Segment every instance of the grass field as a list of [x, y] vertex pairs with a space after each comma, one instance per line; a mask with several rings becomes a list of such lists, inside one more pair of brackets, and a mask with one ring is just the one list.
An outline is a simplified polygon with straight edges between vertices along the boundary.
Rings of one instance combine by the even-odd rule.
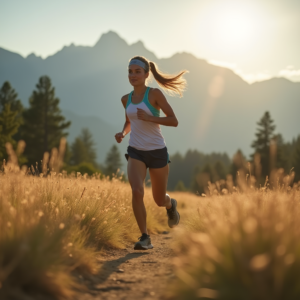
[[[136, 241], [140, 234], [131, 209], [131, 190], [129, 185], [116, 178], [112, 179], [87, 178], [77, 173], [76, 177], [53, 173], [46, 178], [25, 175], [25, 170], [21, 170], [16, 166], [9, 164], [4, 172], [0, 173], [0, 299], [21, 299], [26, 294], [36, 297], [40, 294], [52, 295], [59, 299], [70, 298], [78, 286], [76, 275], [87, 276], [97, 272], [97, 260], [101, 251], [107, 247], [120, 248], [127, 244]], [[166, 228], [166, 222], [165, 211], [156, 207], [152, 199], [151, 191], [146, 189], [145, 202], [147, 209], [149, 233], [156, 233], [162, 231]]]
[[195, 299], [252, 300], [285, 300], [300, 299], [300, 287], [299, 283], [300, 267], [300, 184], [293, 183], [293, 174], [284, 177], [281, 171], [277, 173], [278, 179], [272, 190], [267, 187], [256, 189], [248, 185], [245, 180], [240, 183], [238, 188], [229, 193], [227, 189], [218, 189], [217, 185], [210, 185], [210, 194], [199, 198], [196, 208], [185, 221], [185, 229], [178, 234], [177, 242], [174, 246], [175, 251], [174, 266], [176, 274], [176, 280], [170, 288], [170, 295], [172, 299]]
[[[73, 299], [77, 289], [81, 289], [79, 277], [88, 277], [97, 272], [102, 251], [106, 248], [121, 248], [136, 241], [140, 234], [131, 209], [131, 190], [129, 184], [116, 177], [111, 180], [96, 175], [89, 178], [80, 174], [68, 176], [64, 173], [52, 172], [48, 177], [28, 175], [25, 169], [20, 170], [12, 158], [0, 174], [0, 299], [41, 299], [46, 295], [53, 299]], [[181, 225], [175, 233], [174, 256], [175, 281], [169, 287], [168, 296], [173, 299], [214, 299], [235, 300], [246, 299], [253, 300], [300, 299], [300, 286], [297, 281], [300, 275], [300, 184], [293, 183], [293, 173], [286, 177], [279, 171], [274, 176], [272, 190], [267, 184], [261, 188], [252, 187], [253, 180], [246, 177], [240, 180], [235, 188], [229, 176], [227, 181], [209, 185], [206, 195], [198, 195], [180, 192], [170, 194], [176, 198], [181, 215]], [[152, 198], [151, 190], [146, 187], [145, 202], [147, 209], [147, 221], [149, 232], [154, 234], [167, 229], [166, 215], [165, 210], [157, 207]]]

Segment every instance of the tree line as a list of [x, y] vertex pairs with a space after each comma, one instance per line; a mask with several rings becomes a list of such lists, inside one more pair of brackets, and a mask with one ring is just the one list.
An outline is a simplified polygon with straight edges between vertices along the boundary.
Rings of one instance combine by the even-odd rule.
[[[66, 120], [59, 107], [60, 99], [55, 96], [55, 89], [52, 85], [51, 80], [48, 76], [41, 76], [29, 99], [29, 106], [25, 109], [16, 92], [8, 81], [4, 82], [0, 90], [0, 160], [7, 159], [6, 144], [10, 143], [15, 150], [17, 147], [17, 142], [21, 140], [25, 141], [26, 146], [22, 155], [18, 155], [19, 164], [37, 167], [41, 167], [41, 161], [45, 152], [50, 153], [51, 149], [58, 148], [61, 138], [68, 137], [68, 130], [72, 122]], [[101, 165], [97, 163], [97, 159], [95, 145], [93, 138], [88, 128], [83, 128], [80, 134], [70, 146], [67, 142], [64, 160], [64, 169], [70, 172], [88, 173], [90, 175], [97, 172], [110, 176], [118, 170], [121, 166], [121, 157], [116, 146], [112, 147], [107, 155], [105, 164]]]
[[[214, 182], [226, 179], [229, 173], [235, 183], [239, 171], [245, 174], [250, 173], [256, 176], [258, 183], [263, 184], [267, 176], [271, 175], [272, 170], [282, 168], [287, 174], [293, 168], [296, 181], [300, 180], [300, 135], [291, 142], [284, 142], [282, 135], [275, 132], [276, 127], [269, 112], [265, 112], [257, 124], [257, 130], [252, 144], [253, 152], [248, 160], [239, 149], [232, 159], [225, 153], [217, 153], [205, 154], [197, 150], [188, 150], [185, 155], [177, 153], [170, 157], [171, 161], [168, 188], [170, 190], [202, 192], [209, 181]], [[0, 92], [0, 160], [7, 159], [5, 144], [10, 143], [16, 150], [18, 141], [24, 140], [26, 144], [24, 153], [18, 156], [19, 164], [31, 166], [39, 165], [45, 152], [50, 153], [51, 149], [59, 146], [60, 139], [67, 136], [71, 122], [66, 120], [59, 107], [60, 100], [56, 97], [54, 88], [48, 76], [41, 76], [29, 99], [29, 106], [25, 109], [16, 92], [8, 81], [3, 83]], [[101, 165], [97, 162], [96, 147], [91, 134], [88, 128], [83, 128], [79, 136], [78, 135], [70, 146], [67, 142], [63, 168], [67, 171], [92, 174], [96, 172], [111, 176], [122, 166], [120, 154], [116, 145], [112, 146], [106, 157], [105, 163]]]
[[168, 187], [171, 190], [176, 190], [180, 191], [189, 190], [196, 192], [203, 193], [209, 181], [213, 183], [222, 180], [226, 180], [228, 174], [230, 176], [235, 184], [237, 180], [238, 172], [246, 176], [251, 174], [255, 176], [257, 185], [263, 185], [271, 175], [273, 170], [281, 169], [288, 175], [291, 171], [295, 173], [295, 182], [300, 181], [300, 135], [291, 142], [284, 142], [282, 135], [275, 132], [276, 127], [269, 112], [265, 112], [261, 119], [257, 123], [257, 129], [255, 134], [255, 138], [251, 145], [253, 151], [248, 161], [240, 149], [239, 149], [231, 160], [226, 153], [220, 153], [204, 154], [196, 150], [192, 151], [190, 150], [183, 156], [177, 153], [171, 157], [170, 173]]

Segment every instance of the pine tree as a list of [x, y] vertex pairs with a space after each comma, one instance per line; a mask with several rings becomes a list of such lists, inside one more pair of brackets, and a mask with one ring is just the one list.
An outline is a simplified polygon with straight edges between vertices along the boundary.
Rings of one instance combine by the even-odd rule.
[[19, 127], [23, 122], [23, 118], [22, 116], [24, 108], [21, 102], [18, 98], [18, 95], [12, 87], [10, 83], [8, 81], [4, 82], [0, 90], [0, 112], [4, 111], [5, 105], [10, 105], [10, 111], [12, 112], [16, 112], [15, 118], [15, 122], [19, 124], [18, 128], [16, 132], [13, 136], [13, 140], [16, 141], [20, 140]]
[[69, 165], [71, 164], [72, 154], [70, 147], [68, 142], [67, 141], [66, 146], [64, 158], [64, 161], [65, 165]]
[[51, 148], [58, 147], [61, 138], [68, 136], [65, 130], [70, 126], [71, 122], [65, 122], [65, 119], [60, 110], [59, 105], [60, 100], [55, 97], [55, 88], [52, 86], [50, 78], [46, 76], [41, 76], [35, 90], [29, 100], [30, 107], [24, 111], [23, 118], [24, 116], [24, 124], [21, 130], [22, 137], [26, 143], [25, 155], [27, 156], [30, 164], [34, 164], [36, 161], [40, 161], [43, 157], [44, 152], [50, 152]]
[[113, 145], [106, 157], [105, 164], [105, 174], [111, 176], [114, 172], [115, 174], [117, 170], [121, 168], [121, 166], [122, 166], [120, 153], [116, 145]]
[[274, 122], [271, 118], [269, 112], [265, 112], [264, 116], [261, 119], [257, 124], [258, 126], [256, 134], [256, 140], [252, 143], [251, 147], [254, 148], [255, 153], [251, 154], [253, 159], [256, 152], [260, 155], [261, 170], [261, 173], [263, 177], [264, 178], [269, 175], [270, 171], [270, 143], [274, 136], [275, 125], [273, 124]]
[[274, 144], [275, 142], [276, 148], [276, 159], [274, 168], [275, 166], [278, 170], [278, 168], [283, 168], [287, 173], [288, 171], [288, 158], [285, 153], [285, 144], [283, 138], [281, 134], [276, 134], [273, 139]]
[[10, 106], [10, 104], [5, 104], [3, 109], [0, 114], [0, 158], [1, 160], [5, 158], [6, 158], [6, 150], [5, 145], [7, 142], [12, 144], [13, 147], [17, 144], [13, 138], [13, 136], [17, 133], [19, 126], [19, 124], [17, 120], [16, 121], [17, 112], [11, 111]]
[[22, 118], [23, 106], [21, 102], [18, 98], [18, 95], [12, 87], [10, 83], [7, 80], [2, 86], [0, 90], [0, 110], [1, 112], [4, 108], [5, 104], [10, 104], [10, 110], [17, 113], [16, 117], [19, 121], [21, 125], [22, 122]]
[[71, 146], [72, 155], [71, 160], [72, 165], [77, 165], [83, 162], [89, 163], [91, 164], [96, 168], [97, 168], [96, 155], [95, 144], [93, 140], [92, 135], [89, 130], [90, 129], [84, 128], [83, 128], [81, 132], [80, 136], [77, 137]]
[[88, 128], [83, 128], [81, 133], [80, 138], [82, 141], [86, 150], [86, 156], [85, 161], [94, 165], [95, 166], [97, 165], [96, 160], [96, 155], [95, 144], [93, 140], [92, 135]]
[[83, 162], [85, 162], [87, 155], [85, 146], [83, 142], [80, 138], [81, 137], [77, 137], [71, 146], [71, 154], [72, 152], [71, 160], [71, 164], [73, 165], [77, 165]]

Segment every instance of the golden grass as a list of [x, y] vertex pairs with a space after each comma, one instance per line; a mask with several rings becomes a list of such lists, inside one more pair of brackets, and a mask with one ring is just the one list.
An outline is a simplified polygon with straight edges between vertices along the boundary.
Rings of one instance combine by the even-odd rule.
[[[230, 177], [225, 181], [209, 185], [206, 195], [198, 196], [189, 193], [177, 192], [170, 195], [178, 201], [182, 224], [177, 231], [174, 264], [176, 279], [170, 287], [170, 298], [177, 299], [265, 300], [292, 300], [300, 299], [300, 290], [298, 282], [300, 275], [300, 183], [292, 185], [293, 175], [285, 176], [279, 170], [263, 188], [254, 189], [255, 179], [251, 176], [239, 181], [238, 187], [233, 187]], [[128, 184], [115, 177], [111, 180], [94, 176], [89, 178], [80, 174], [70, 176], [53, 172], [48, 176], [29, 176], [26, 170], [18, 167], [12, 149], [10, 149], [10, 162], [0, 174], [0, 299], [38, 299], [47, 295], [52, 299], [74, 299], [76, 289], [81, 288], [74, 275], [88, 276], [97, 272], [99, 251], [108, 247], [121, 248], [134, 242], [140, 234], [131, 209], [131, 190]], [[147, 210], [147, 224], [150, 233], [156, 233], [167, 229], [166, 215], [165, 210], [157, 207], [152, 198], [151, 189], [145, 189], [145, 202]], [[52, 157], [61, 157], [61, 151], [54, 151], [50, 160], [50, 167], [58, 170], [61, 166], [61, 160]], [[47, 160], [43, 159], [43, 171], [47, 172]]]
[[[76, 178], [54, 173], [46, 178], [25, 175], [25, 172], [11, 166], [5, 173], [0, 173], [0, 299], [20, 298], [30, 295], [34, 298], [41, 294], [51, 295], [58, 299], [73, 298], [74, 290], [78, 284], [71, 274], [78, 273], [86, 276], [97, 272], [97, 258], [100, 250], [108, 247], [121, 248], [137, 240], [140, 235], [131, 207], [131, 190], [129, 185], [116, 178], [111, 181], [107, 179], [88, 178], [79, 174]], [[166, 220], [165, 211], [157, 207], [153, 201], [151, 191], [147, 189], [145, 195], [145, 200], [148, 218], [147, 222], [150, 233], [156, 233], [166, 228]]]
[[273, 190], [269, 189], [267, 184], [264, 188], [256, 189], [248, 182], [240, 182], [239, 188], [230, 187], [226, 189], [211, 185], [208, 194], [197, 199], [186, 199], [185, 204], [192, 203], [193, 210], [189, 210], [189, 217], [185, 219], [185, 229], [178, 233], [177, 242], [174, 247], [176, 254], [174, 261], [176, 280], [170, 288], [170, 298], [175, 299], [184, 299], [259, 300], [278, 299], [283, 300], [300, 299], [300, 287], [299, 283], [300, 269], [300, 184], [291, 184], [293, 176], [286, 176], [273, 185]]

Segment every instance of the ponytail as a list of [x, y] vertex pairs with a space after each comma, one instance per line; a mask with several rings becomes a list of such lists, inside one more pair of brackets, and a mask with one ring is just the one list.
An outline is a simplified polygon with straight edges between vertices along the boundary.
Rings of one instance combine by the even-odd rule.
[[187, 83], [183, 76], [185, 74], [189, 72], [186, 70], [180, 71], [178, 74], [174, 75], [166, 74], [160, 71], [155, 63], [147, 60], [147, 59], [141, 56], [136, 56], [131, 59], [137, 59], [143, 62], [146, 66], [145, 71], [146, 73], [150, 71], [153, 75], [159, 86], [168, 93], [171, 94], [178, 94], [181, 98], [183, 92], [186, 88]]

